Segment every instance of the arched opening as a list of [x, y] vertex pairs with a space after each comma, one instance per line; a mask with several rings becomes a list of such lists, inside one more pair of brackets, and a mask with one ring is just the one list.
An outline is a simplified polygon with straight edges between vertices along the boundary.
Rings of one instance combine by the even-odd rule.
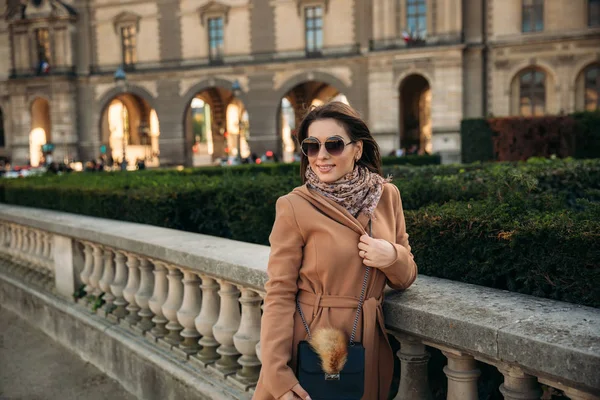
[[230, 165], [250, 162], [251, 151], [248, 142], [249, 122], [248, 115], [244, 103], [230, 90], [220, 87], [211, 87], [198, 92], [193, 98], [186, 109], [184, 120], [184, 126], [187, 149], [186, 164], [193, 166], [209, 165], [216, 163], [222, 163]]
[[423, 154], [432, 152], [432, 148], [431, 137], [432, 133], [431, 120], [431, 89], [428, 81], [421, 75], [413, 74], [405, 78], [400, 85], [400, 147], [403, 151], [402, 154]]
[[280, 146], [275, 152], [282, 155], [282, 162], [292, 162], [300, 160], [300, 153], [299, 144], [295, 138], [296, 129], [307, 111], [313, 106], [318, 106], [331, 101], [339, 101], [349, 104], [348, 100], [345, 95], [332, 85], [318, 81], [310, 81], [299, 84], [293, 88], [284, 95], [280, 102], [278, 113], [278, 127]]
[[123, 93], [109, 101], [102, 114], [101, 126], [102, 144], [100, 158], [109, 166], [122, 165], [122, 161], [126, 159], [126, 165], [132, 167], [141, 163], [147, 167], [156, 167], [160, 165], [159, 158], [160, 151], [159, 144], [160, 128], [157, 113], [142, 97], [129, 93]]
[[36, 98], [31, 105], [31, 128], [29, 136], [29, 164], [34, 167], [36, 167], [45, 163], [51, 160], [46, 160], [43, 151], [42, 146], [47, 143], [51, 143], [51, 131], [50, 108], [48, 100], [41, 98]]
[[596, 63], [593, 63], [582, 70], [579, 74], [576, 81], [576, 96], [575, 107], [577, 111], [595, 111], [600, 110], [600, 64]]

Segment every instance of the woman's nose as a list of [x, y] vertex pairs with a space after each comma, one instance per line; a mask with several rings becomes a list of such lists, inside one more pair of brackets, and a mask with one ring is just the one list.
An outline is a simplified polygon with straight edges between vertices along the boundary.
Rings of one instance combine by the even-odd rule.
[[324, 144], [321, 144], [320, 149], [319, 147], [318, 159], [326, 159], [330, 157], [330, 154], [327, 152]]

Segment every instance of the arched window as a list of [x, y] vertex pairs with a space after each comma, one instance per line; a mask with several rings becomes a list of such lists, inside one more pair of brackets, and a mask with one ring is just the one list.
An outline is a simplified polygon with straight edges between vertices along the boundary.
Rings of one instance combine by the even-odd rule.
[[523, 116], [540, 116], [545, 114], [546, 104], [546, 74], [542, 71], [534, 69], [529, 69], [521, 72], [519, 79], [519, 113]]
[[585, 111], [595, 111], [600, 109], [600, 66], [596, 64], [588, 67], [585, 71], [584, 75], [585, 79]]

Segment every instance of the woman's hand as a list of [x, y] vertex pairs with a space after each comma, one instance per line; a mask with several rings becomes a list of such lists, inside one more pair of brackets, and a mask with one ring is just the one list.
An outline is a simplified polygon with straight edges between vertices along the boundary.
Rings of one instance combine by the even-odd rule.
[[279, 398], [279, 400], [295, 400], [299, 399], [306, 400], [311, 400], [311, 399], [307, 392], [301, 387], [299, 383], [298, 383], [289, 391]]
[[396, 250], [392, 244], [386, 240], [373, 238], [367, 235], [362, 235], [358, 244], [359, 252], [359, 256], [362, 258], [365, 265], [370, 267], [379, 268], [385, 267], [393, 263], [397, 258]]

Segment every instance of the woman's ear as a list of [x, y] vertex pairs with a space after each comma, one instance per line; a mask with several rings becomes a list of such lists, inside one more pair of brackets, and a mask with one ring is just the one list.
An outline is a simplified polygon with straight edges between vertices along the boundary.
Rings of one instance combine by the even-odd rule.
[[356, 145], [357, 151], [355, 154], [355, 161], [357, 161], [362, 157], [363, 147], [363, 142], [361, 141], [357, 141]]

